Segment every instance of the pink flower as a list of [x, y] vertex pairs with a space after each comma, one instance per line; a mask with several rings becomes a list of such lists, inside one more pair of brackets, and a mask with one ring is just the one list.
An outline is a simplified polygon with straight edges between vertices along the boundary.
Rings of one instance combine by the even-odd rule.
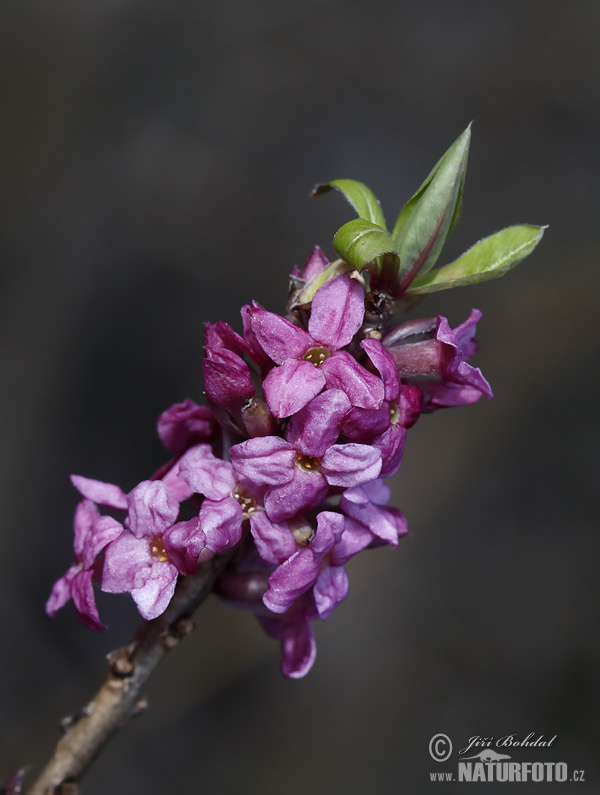
[[366, 408], [378, 408], [383, 398], [380, 381], [362, 368], [350, 354], [339, 350], [350, 343], [362, 324], [364, 316], [364, 292], [359, 282], [346, 275], [340, 275], [323, 285], [314, 295], [307, 331], [276, 314], [261, 309], [251, 310], [252, 328], [261, 347], [278, 366], [270, 371], [263, 383], [266, 400], [271, 411], [276, 417], [283, 418], [295, 414], [326, 387], [344, 388], [353, 404]]
[[111, 593], [130, 592], [142, 617], [148, 620], [155, 618], [164, 612], [173, 596], [178, 574], [192, 574], [196, 571], [198, 556], [205, 546], [205, 536], [197, 519], [176, 523], [180, 504], [171, 498], [165, 484], [161, 481], [143, 481], [131, 491], [127, 498], [128, 504], [127, 530], [121, 527], [121, 534], [106, 547], [101, 590]]
[[233, 446], [230, 451], [233, 467], [239, 476], [258, 486], [266, 486], [264, 505], [270, 519], [277, 522], [318, 506], [331, 487], [349, 487], [369, 482], [378, 476], [381, 468], [381, 452], [371, 446], [359, 444], [336, 444], [344, 418], [351, 408], [350, 401], [342, 390], [331, 389], [316, 397], [290, 420], [287, 431], [287, 439], [275, 436], [259, 437]]
[[[85, 625], [94, 630], [101, 631], [105, 629], [99, 618], [93, 590], [93, 581], [97, 572], [96, 559], [103, 549], [122, 532], [122, 527], [117, 521], [108, 516], [101, 516], [92, 499], [82, 499], [76, 508], [74, 520], [74, 542], [75, 562], [68, 570], [54, 585], [46, 605], [46, 612], [51, 617], [72, 598], [80, 619]], [[89, 491], [94, 493], [99, 502], [115, 496], [120, 503], [117, 488], [109, 485], [73, 476], [74, 480], [82, 481], [90, 486]], [[108, 487], [103, 493], [102, 486]]]

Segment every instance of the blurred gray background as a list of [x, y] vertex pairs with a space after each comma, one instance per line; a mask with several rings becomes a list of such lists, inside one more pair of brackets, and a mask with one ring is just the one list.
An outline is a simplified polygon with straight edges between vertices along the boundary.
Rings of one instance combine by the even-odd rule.
[[427, 751], [430, 736], [444, 731], [460, 749], [470, 736], [558, 734], [553, 749], [512, 753], [520, 761], [563, 761], [587, 774], [577, 793], [598, 792], [599, 687], [597, 475], [598, 413], [598, 185], [600, 9], [596, 2], [310, 0], [288, 2], [101, 0], [53, 2], [5, 0], [0, 7], [0, 179], [2, 379], [0, 780], [22, 764], [41, 765], [55, 743], [59, 718], [80, 708], [104, 677], [104, 654], [128, 640], [139, 620], [128, 597], [99, 596], [101, 614], [111, 629], [101, 636], [80, 627], [70, 606], [51, 623], [42, 609], [52, 583], [71, 563], [72, 515], [77, 497], [67, 478], [71, 471], [131, 487], [156, 469], [166, 457], [153, 431], [160, 411], [187, 396], [201, 400], [202, 323], [221, 318], [238, 324], [238, 307], [254, 297], [275, 312], [283, 308], [288, 273], [318, 242], [331, 257], [333, 233], [352, 213], [338, 195], [309, 200], [312, 184], [341, 176], [370, 184], [392, 220], [444, 150], [475, 119], [462, 219], [442, 257], [448, 262], [477, 239], [516, 221], [551, 224], [534, 256], [501, 281], [432, 296], [416, 311], [461, 322], [473, 306], [481, 308], [479, 363], [495, 390], [495, 400], [424, 417], [409, 435], [403, 467], [393, 481], [394, 501], [410, 519], [411, 535], [399, 547], [364, 554], [350, 564], [351, 595], [318, 632], [318, 659], [308, 679], [288, 683], [279, 672], [279, 646], [264, 636], [252, 617], [212, 602], [199, 611], [197, 632], [171, 655], [150, 685], [151, 709], [110, 746], [84, 782], [83, 793], [382, 793], [436, 791], [428, 772], [456, 768], [432, 762]]

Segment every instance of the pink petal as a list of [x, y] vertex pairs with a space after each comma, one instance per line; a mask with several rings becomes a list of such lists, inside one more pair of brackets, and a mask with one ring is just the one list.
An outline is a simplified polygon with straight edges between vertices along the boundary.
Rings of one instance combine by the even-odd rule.
[[263, 597], [263, 602], [272, 612], [280, 614], [286, 612], [299, 597], [312, 587], [319, 575], [321, 558], [315, 555], [309, 546], [308, 548], [299, 550], [292, 556], [279, 565], [269, 578], [267, 591]]
[[188, 484], [179, 478], [179, 461], [172, 465], [160, 479], [166, 486], [170, 501], [183, 502], [189, 499], [193, 493]]
[[189, 399], [185, 399], [182, 403], [175, 404], [160, 415], [157, 428], [159, 437], [166, 448], [172, 452], [179, 454], [193, 444], [208, 440], [212, 435], [214, 428], [214, 419], [210, 410], [206, 407], [199, 406]]
[[281, 486], [273, 487], [267, 490], [264, 502], [265, 510], [272, 521], [278, 522], [291, 518], [302, 511], [309, 510], [317, 507], [328, 492], [328, 485], [322, 474], [317, 471], [311, 472], [306, 471], [298, 466], [293, 465], [292, 478], [289, 483]]
[[75, 577], [72, 584], [72, 596], [74, 605], [78, 613], [78, 617], [87, 627], [96, 631], [101, 631], [105, 630], [105, 626], [100, 621], [96, 604], [92, 582], [92, 571], [81, 571]]
[[252, 329], [258, 341], [263, 349], [276, 364], [282, 364], [289, 359], [300, 359], [309, 348], [314, 346], [315, 342], [306, 331], [294, 325], [286, 319], [274, 313], [263, 310], [254, 310], [250, 311]]
[[381, 406], [378, 410], [372, 410], [353, 407], [345, 419], [342, 428], [342, 432], [352, 441], [361, 443], [370, 444], [374, 438], [384, 432], [390, 424], [390, 404], [384, 400]]
[[137, 538], [130, 533], [126, 532], [106, 547], [102, 577], [102, 590], [111, 593], [121, 593], [143, 587], [149, 576], [154, 560], [151, 556], [149, 538]]
[[401, 464], [407, 433], [406, 429], [399, 425], [391, 425], [384, 433], [373, 442], [373, 446], [381, 451], [382, 457], [382, 465], [380, 475], [381, 478], [390, 477], [397, 472]]
[[330, 558], [332, 566], [341, 566], [348, 562], [352, 557], [370, 546], [374, 537], [368, 528], [351, 518], [346, 517], [345, 522], [345, 530], [340, 542], [333, 547], [330, 553]]
[[347, 597], [349, 589], [349, 583], [347, 574], [343, 566], [326, 566], [320, 573], [313, 589], [313, 593], [317, 610], [322, 621], [326, 620], [337, 605]]
[[98, 516], [95, 521], [90, 535], [82, 551], [82, 560], [84, 569], [91, 569], [96, 558], [107, 545], [118, 538], [124, 531], [123, 525], [110, 516]]
[[287, 523], [275, 523], [269, 519], [265, 511], [260, 510], [255, 512], [250, 518], [250, 525], [256, 548], [261, 558], [270, 563], [278, 564], [290, 557], [297, 551], [298, 547], [292, 532]]
[[78, 475], [70, 475], [71, 481], [77, 490], [86, 498], [96, 503], [120, 510], [127, 510], [127, 498], [125, 494], [118, 486], [100, 481], [86, 478]]
[[128, 504], [129, 510], [126, 524], [136, 537], [149, 536], [160, 534], [176, 521], [179, 508], [178, 502], [169, 497], [166, 485], [161, 481], [142, 481], [128, 494]]
[[273, 415], [280, 418], [291, 416], [302, 408], [325, 387], [325, 379], [323, 373], [313, 364], [305, 360], [290, 359], [281, 366], [273, 368], [266, 377], [263, 383], [266, 401]]
[[329, 262], [319, 246], [315, 246], [302, 270], [300, 274], [300, 278], [307, 282], [312, 280], [322, 273], [328, 266]]
[[82, 563], [74, 563], [67, 571], [64, 575], [55, 582], [45, 606], [46, 613], [50, 618], [54, 618], [56, 612], [64, 606], [68, 602], [71, 597], [71, 588], [73, 579], [82, 569]]
[[131, 591], [131, 595], [142, 617], [146, 620], [152, 620], [162, 614], [169, 605], [175, 590], [178, 573], [174, 565], [166, 562], [162, 563], [156, 562], [152, 568], [151, 574], [144, 586]]
[[400, 380], [397, 368], [393, 358], [379, 340], [373, 339], [366, 339], [361, 342], [361, 346], [379, 372], [384, 386], [384, 398], [388, 401], [393, 401], [397, 399], [400, 392]]
[[293, 465], [296, 454], [291, 444], [279, 437], [272, 436], [268, 437], [257, 437], [230, 447], [230, 453], [233, 466], [238, 475], [257, 485], [281, 485], [288, 482], [294, 476]]
[[340, 430], [345, 417], [351, 409], [350, 401], [344, 392], [339, 389], [330, 389], [318, 395], [292, 417], [288, 425], [287, 438], [297, 451], [305, 455], [320, 458], [330, 446], [336, 442], [340, 434]]
[[348, 353], [344, 351], [338, 351], [324, 361], [320, 368], [324, 375], [328, 388], [338, 388], [343, 390], [348, 396], [352, 405], [356, 407], [374, 410], [381, 407], [384, 397], [384, 389], [381, 379], [368, 371], [363, 367]]
[[163, 543], [169, 559], [177, 568], [181, 574], [190, 575], [196, 573], [198, 562], [198, 557], [206, 545], [206, 536], [200, 526], [200, 521], [198, 517], [187, 521], [177, 523], [167, 530], [163, 536]]
[[364, 291], [360, 283], [346, 275], [340, 275], [331, 280], [317, 290], [313, 299], [308, 327], [311, 336], [325, 346], [333, 350], [337, 350], [349, 344], [362, 325], [364, 316]]
[[187, 452], [179, 461], [179, 477], [188, 484], [192, 491], [203, 495], [212, 500], [221, 500], [228, 496], [235, 487], [235, 478], [232, 464], [214, 456], [209, 445], [198, 445]]
[[323, 473], [329, 485], [350, 487], [367, 483], [377, 478], [381, 469], [381, 452], [368, 445], [350, 443], [342, 445], [335, 445], [330, 448], [323, 458], [321, 464]]
[[206, 538], [206, 547], [214, 553], [219, 553], [236, 545], [241, 537], [243, 514], [241, 507], [235, 498], [227, 498], [219, 501], [204, 500], [200, 509], [200, 526]]
[[213, 348], [207, 345], [203, 362], [203, 371], [205, 392], [209, 400], [217, 406], [224, 407], [239, 406], [255, 395], [255, 388], [252, 382], [248, 366], [244, 360], [235, 353], [224, 348]]
[[81, 560], [84, 549], [89, 542], [94, 523], [100, 515], [95, 503], [88, 499], [83, 499], [78, 504], [75, 511], [74, 520], [74, 550], [77, 560]]

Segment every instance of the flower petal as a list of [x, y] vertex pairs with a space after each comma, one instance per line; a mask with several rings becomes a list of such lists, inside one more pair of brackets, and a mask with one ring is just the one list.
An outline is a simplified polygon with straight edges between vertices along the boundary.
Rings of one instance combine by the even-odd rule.
[[329, 616], [335, 607], [347, 597], [349, 589], [349, 583], [347, 573], [343, 566], [327, 566], [321, 570], [313, 589], [313, 593], [317, 610], [322, 621], [326, 620]]
[[78, 504], [75, 511], [74, 520], [74, 550], [77, 561], [81, 561], [84, 549], [89, 542], [94, 523], [100, 515], [95, 503], [88, 499], [83, 499]]
[[291, 444], [278, 436], [257, 437], [230, 447], [230, 453], [234, 469], [240, 477], [245, 478], [256, 485], [281, 485], [290, 481], [294, 474], [293, 463], [296, 454]]
[[208, 399], [217, 406], [224, 407], [240, 406], [255, 395], [255, 388], [252, 382], [248, 366], [244, 360], [235, 353], [225, 348], [213, 348], [206, 345], [203, 363], [204, 387]]
[[330, 485], [351, 487], [370, 482], [379, 476], [381, 468], [381, 452], [369, 445], [351, 443], [342, 445], [333, 445], [326, 453], [321, 462], [323, 474]]
[[137, 538], [128, 532], [126, 532], [106, 547], [101, 587], [103, 591], [111, 593], [121, 593], [143, 587], [149, 576], [153, 560], [151, 554], [149, 540], [145, 538]]
[[401, 464], [407, 433], [406, 429], [399, 425], [391, 425], [383, 434], [373, 441], [373, 446], [381, 451], [382, 455], [382, 465], [380, 475], [381, 478], [390, 477], [397, 472]]
[[176, 403], [160, 415], [157, 427], [159, 437], [166, 448], [173, 453], [179, 454], [192, 445], [209, 439], [213, 434], [215, 422], [210, 408], [199, 406], [190, 399], [186, 399], [181, 403]]
[[274, 416], [281, 418], [291, 416], [301, 409], [325, 387], [325, 378], [321, 370], [308, 361], [294, 359], [290, 359], [281, 366], [273, 368], [263, 381], [263, 387], [267, 403]]
[[353, 407], [345, 419], [342, 428], [343, 433], [352, 441], [361, 443], [370, 444], [374, 438], [384, 432], [390, 424], [390, 405], [387, 401], [383, 401], [380, 408], [376, 410], [364, 409]]
[[286, 484], [268, 489], [265, 496], [264, 505], [268, 515], [272, 521], [279, 522], [290, 518], [303, 511], [316, 508], [328, 492], [328, 485], [322, 474], [317, 471], [307, 471], [296, 465], [292, 465], [292, 479]]
[[199, 516], [201, 528], [206, 538], [206, 548], [215, 553], [219, 553], [236, 545], [241, 537], [243, 514], [241, 506], [234, 498], [229, 497], [223, 500], [214, 501], [207, 499], [202, 503]]
[[152, 620], [162, 614], [169, 605], [175, 590], [178, 574], [177, 569], [173, 564], [165, 562], [155, 562], [152, 567], [151, 574], [144, 586], [130, 592], [141, 616], [146, 620]]
[[307, 282], [315, 278], [323, 272], [329, 266], [329, 261], [319, 246], [315, 246], [303, 268], [300, 274], [301, 279]]
[[186, 575], [194, 574], [197, 570], [199, 553], [206, 547], [206, 537], [200, 525], [199, 516], [188, 521], [176, 523], [163, 534], [163, 543], [169, 559], [177, 568], [180, 573]]
[[78, 617], [87, 627], [96, 631], [101, 631], [105, 630], [105, 626], [100, 622], [94, 594], [91, 571], [81, 571], [75, 577], [73, 581], [71, 590], [74, 605], [78, 613]]
[[84, 569], [91, 569], [96, 558], [107, 545], [118, 538], [125, 531], [123, 525], [110, 516], [98, 516], [93, 525], [92, 531], [86, 542], [82, 551], [82, 560]]
[[337, 350], [349, 344], [362, 325], [364, 316], [364, 291], [360, 282], [344, 274], [334, 278], [318, 289], [312, 301], [311, 314], [308, 325], [308, 330], [313, 338], [332, 350]]
[[344, 533], [340, 541], [332, 549], [330, 553], [330, 558], [332, 566], [341, 566], [348, 562], [352, 557], [370, 546], [374, 537], [370, 530], [366, 526], [346, 516]]
[[142, 481], [128, 494], [128, 504], [129, 510], [126, 524], [134, 535], [139, 538], [156, 534], [160, 534], [174, 523], [177, 518], [179, 507], [178, 503], [169, 496], [166, 485], [161, 481]]
[[384, 397], [384, 390], [382, 380], [361, 366], [347, 351], [338, 351], [324, 361], [320, 368], [323, 373], [328, 389], [336, 388], [342, 389], [348, 396], [352, 405], [361, 408], [375, 410], [381, 407]]
[[287, 439], [300, 454], [321, 458], [328, 448], [337, 441], [344, 418], [351, 409], [350, 401], [344, 392], [339, 389], [329, 389], [316, 397], [290, 419], [287, 432]]
[[367, 339], [362, 341], [360, 345], [367, 354], [369, 358], [380, 374], [384, 389], [384, 398], [388, 401], [393, 401], [397, 399], [400, 392], [400, 380], [395, 362], [391, 355], [378, 339]]
[[94, 502], [114, 509], [123, 510], [127, 510], [127, 498], [124, 492], [118, 486], [111, 484], [77, 475], [70, 475], [71, 481], [77, 490], [86, 498]]
[[64, 606], [68, 602], [71, 597], [71, 590], [72, 582], [77, 573], [81, 572], [82, 566], [80, 563], [74, 563], [67, 571], [64, 575], [55, 582], [45, 606], [46, 613], [50, 618], [54, 618], [56, 612]]
[[310, 589], [317, 579], [320, 570], [321, 556], [316, 556], [310, 547], [298, 551], [277, 567], [268, 579], [268, 588], [263, 598], [264, 604], [274, 613], [285, 613], [300, 596]]
[[265, 511], [260, 510], [255, 512], [250, 518], [251, 532], [258, 552], [261, 558], [270, 563], [278, 564], [290, 557], [297, 551], [298, 547], [292, 532], [286, 523], [276, 523], [270, 520]]
[[187, 452], [179, 461], [179, 477], [189, 485], [193, 492], [201, 494], [212, 500], [220, 500], [229, 496], [235, 486], [236, 481], [231, 463], [215, 457], [209, 445], [198, 445]]
[[262, 309], [254, 309], [249, 312], [252, 329], [261, 347], [275, 363], [280, 365], [290, 359], [300, 359], [309, 348], [315, 345], [314, 340], [307, 332], [279, 315]]

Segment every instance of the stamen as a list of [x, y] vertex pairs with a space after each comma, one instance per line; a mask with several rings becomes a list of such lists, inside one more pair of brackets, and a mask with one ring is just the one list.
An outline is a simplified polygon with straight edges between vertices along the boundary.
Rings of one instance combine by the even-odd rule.
[[307, 455], [297, 454], [295, 461], [298, 466], [307, 471], [320, 471], [320, 458], [312, 457]]
[[168, 557], [161, 537], [157, 536], [152, 536], [149, 541], [150, 552], [152, 557], [156, 560], [160, 562], [166, 562], [168, 559]]
[[310, 362], [317, 367], [331, 355], [331, 351], [325, 347], [322, 346], [310, 348], [303, 356], [303, 360]]
[[399, 422], [400, 416], [399, 410], [396, 402], [391, 402], [389, 407], [390, 419], [391, 424], [396, 424]]
[[240, 488], [236, 486], [232, 494], [233, 498], [237, 500], [241, 507], [243, 512], [243, 518], [247, 519], [255, 512], [258, 507], [256, 500]]

